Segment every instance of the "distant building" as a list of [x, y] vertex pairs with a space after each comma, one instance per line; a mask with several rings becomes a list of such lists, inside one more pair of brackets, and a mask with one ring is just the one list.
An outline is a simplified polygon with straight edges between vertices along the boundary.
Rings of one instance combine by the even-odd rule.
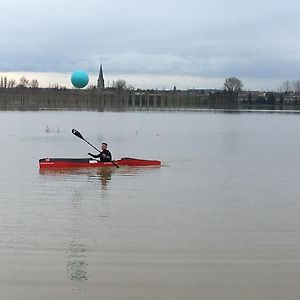
[[100, 65], [99, 76], [97, 82], [97, 88], [100, 89], [104, 89], [105, 85], [104, 87], [104, 79], [103, 75], [102, 64]]

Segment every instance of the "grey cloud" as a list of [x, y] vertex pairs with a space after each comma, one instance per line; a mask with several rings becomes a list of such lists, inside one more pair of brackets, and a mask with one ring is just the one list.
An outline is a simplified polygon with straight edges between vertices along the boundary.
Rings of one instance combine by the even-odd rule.
[[236, 0], [217, 0], [203, 1], [189, 0], [176, 2], [168, 0], [161, 2], [156, 0], [108, 1], [87, 0], [83, 3], [67, 0], [63, 2], [57, 0], [49, 1], [29, 0], [25, 2], [19, 0], [0, 4], [0, 18], [5, 25], [0, 42], [0, 71], [67, 72], [79, 67], [85, 68], [90, 72], [97, 72], [99, 63], [104, 63], [106, 72], [122, 74], [146, 74], [219, 77], [225, 77], [230, 75], [254, 78], [299, 78], [300, 46], [297, 36], [299, 27], [298, 14], [300, 2], [292, 0], [287, 5], [269, 0], [243, 2]]

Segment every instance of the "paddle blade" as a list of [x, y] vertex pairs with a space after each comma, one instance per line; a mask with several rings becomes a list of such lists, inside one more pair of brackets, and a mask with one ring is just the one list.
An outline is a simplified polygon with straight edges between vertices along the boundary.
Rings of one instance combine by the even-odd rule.
[[72, 133], [78, 137], [79, 138], [84, 140], [84, 139], [80, 132], [75, 129], [72, 129]]

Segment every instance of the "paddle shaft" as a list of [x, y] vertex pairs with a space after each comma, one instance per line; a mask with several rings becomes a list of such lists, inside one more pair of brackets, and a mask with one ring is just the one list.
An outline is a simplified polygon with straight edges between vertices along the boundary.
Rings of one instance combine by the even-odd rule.
[[[75, 129], [72, 129], [72, 133], [78, 137], [79, 138], [83, 140], [96, 150], [100, 153], [101, 153], [101, 151], [89, 142], [82, 136], [80, 132]], [[118, 168], [120, 167], [113, 161], [110, 162], [114, 164], [112, 165], [114, 165]]]
[[101, 153], [101, 151], [89, 142], [83, 138], [83, 140], [96, 150], [100, 153]]

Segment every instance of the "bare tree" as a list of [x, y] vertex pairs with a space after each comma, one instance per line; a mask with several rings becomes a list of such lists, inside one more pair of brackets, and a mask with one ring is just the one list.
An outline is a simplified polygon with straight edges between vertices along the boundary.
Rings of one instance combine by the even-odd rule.
[[22, 76], [19, 81], [19, 85], [17, 86], [22, 87], [28, 87], [29, 85], [29, 80], [24, 76]]
[[4, 77], [4, 87], [7, 88], [7, 77]]
[[38, 88], [39, 87], [39, 83], [37, 79], [33, 79], [30, 83], [31, 84], [29, 84], [31, 88]]
[[130, 84], [131, 85], [127, 85], [127, 89], [132, 91], [136, 89], [135, 88], [134, 86]]
[[292, 82], [292, 86], [295, 93], [300, 94], [300, 80], [296, 80]]
[[243, 86], [243, 83], [237, 78], [235, 77], [225, 78], [223, 96], [226, 103], [226, 107], [231, 108], [237, 107], [238, 105], [238, 95], [241, 90], [242, 90]]
[[8, 82], [8, 88], [14, 88], [16, 85], [16, 81], [14, 79], [10, 79]]
[[118, 89], [121, 90], [125, 89], [127, 85], [125, 80], [120, 79], [118, 80], [112, 84], [113, 87]]
[[291, 84], [289, 80], [287, 80], [283, 82], [282, 87], [284, 92], [290, 92], [291, 90]]
[[225, 91], [234, 92], [240, 92], [242, 90], [243, 86], [243, 84], [238, 78], [234, 77], [229, 77], [231, 78], [226, 78], [224, 84], [224, 89]]

